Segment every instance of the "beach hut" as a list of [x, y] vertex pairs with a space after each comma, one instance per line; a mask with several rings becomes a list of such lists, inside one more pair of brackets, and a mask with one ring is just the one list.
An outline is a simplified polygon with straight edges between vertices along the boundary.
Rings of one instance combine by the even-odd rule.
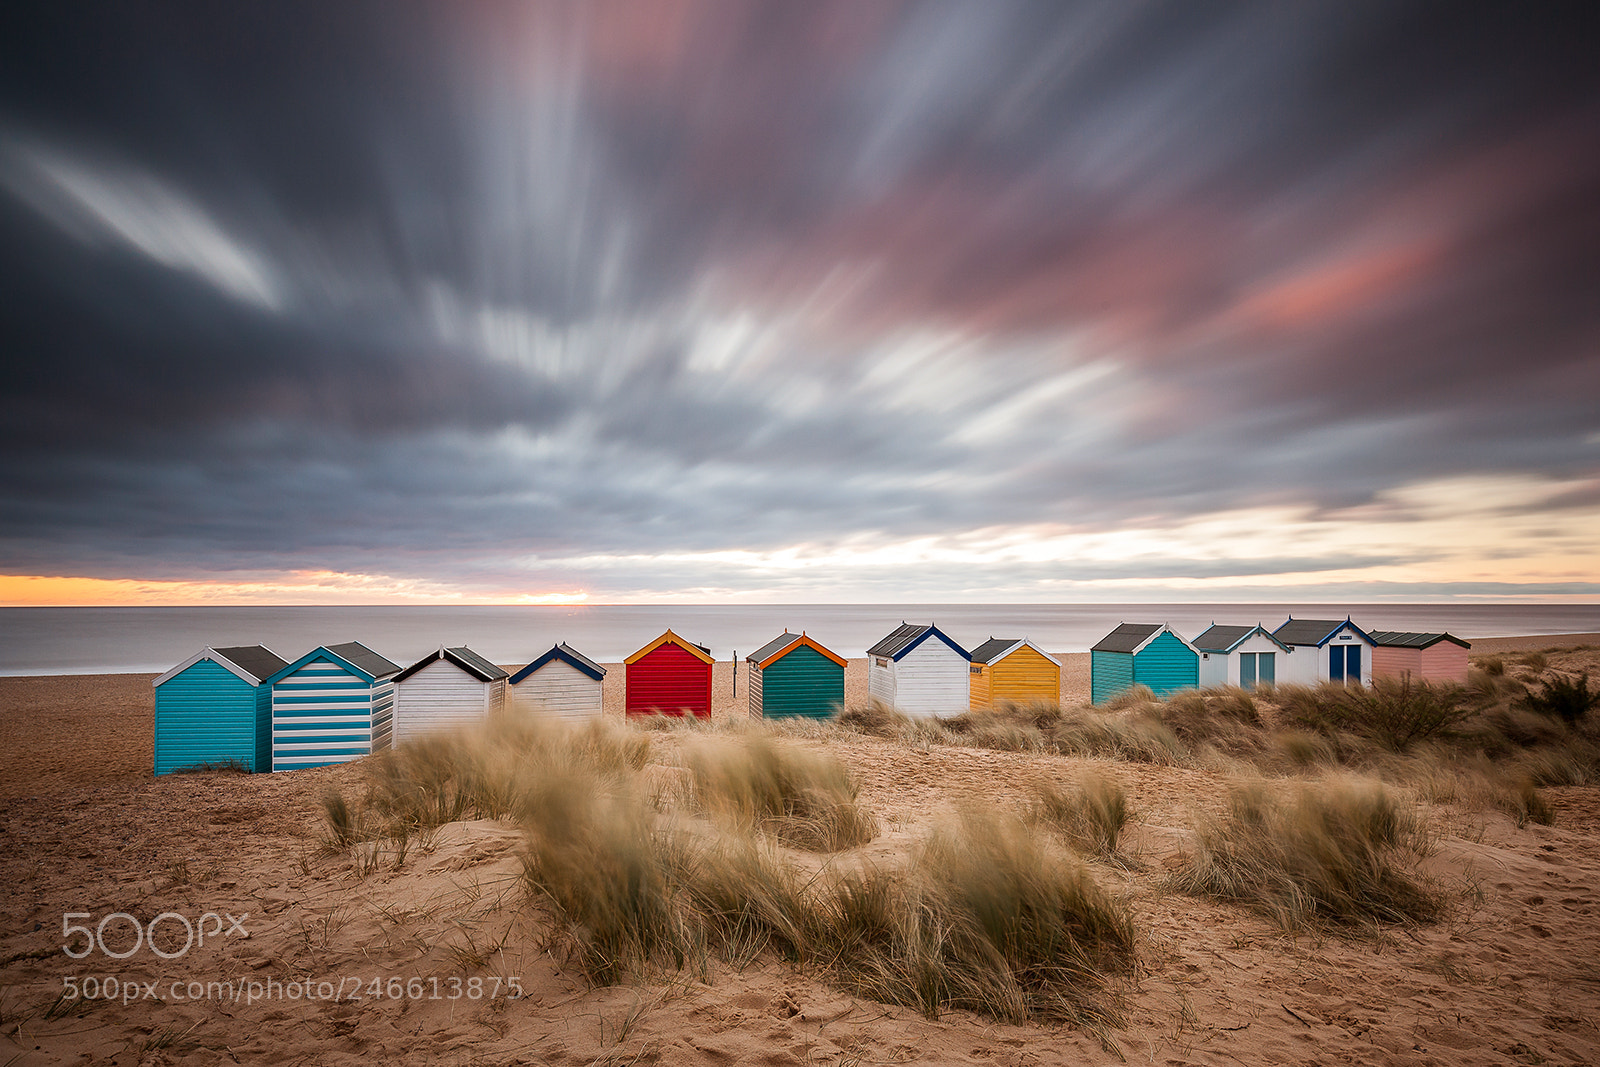
[[1192, 642], [1200, 653], [1199, 684], [1204, 687], [1229, 685], [1252, 689], [1259, 685], [1274, 684], [1278, 677], [1278, 667], [1291, 653], [1290, 647], [1280, 642], [1260, 625], [1213, 625]]
[[287, 663], [264, 645], [204, 648], [154, 680], [154, 774], [161, 775], [196, 767], [231, 766], [254, 772], [271, 769], [271, 688], [266, 681]]
[[467, 647], [440, 647], [394, 677], [393, 740], [397, 744], [433, 731], [482, 722], [504, 709], [508, 673]]
[[974, 710], [986, 710], [1003, 702], [1022, 703], [1038, 700], [1059, 701], [1061, 690], [1061, 665], [1059, 660], [1040, 649], [1026, 639], [997, 639], [992, 637], [971, 651], [970, 682], [970, 707]]
[[1272, 634], [1279, 642], [1296, 650], [1299, 654], [1288, 657], [1283, 665], [1289, 669], [1280, 673], [1278, 681], [1313, 685], [1325, 681], [1347, 684], [1370, 684], [1371, 678], [1373, 643], [1369, 635], [1350, 620], [1296, 620], [1292, 616]]
[[903, 623], [867, 651], [869, 696], [909, 714], [942, 717], [958, 715], [968, 709], [971, 700], [968, 678], [971, 658], [968, 652], [932, 624], [922, 625]]
[[276, 672], [268, 681], [272, 688], [272, 771], [285, 771], [347, 762], [391, 746], [395, 678], [401, 668], [357, 641], [331, 646], [321, 646]]
[[799, 717], [824, 718], [833, 716], [843, 704], [846, 661], [803, 633], [799, 636], [786, 632], [747, 657], [749, 716], [760, 718], [780, 718]]
[[1371, 674], [1430, 681], [1465, 683], [1468, 677], [1470, 644], [1448, 633], [1385, 631], [1372, 631], [1369, 635], [1373, 642]]
[[553, 716], [560, 719], [575, 720], [598, 718], [603, 713], [602, 691], [605, 668], [563, 643], [559, 643], [509, 678], [513, 714], [529, 716]]
[[709, 649], [680, 638], [669, 630], [625, 659], [625, 713], [630, 716], [658, 713], [672, 715], [692, 714], [700, 718], [710, 718], [712, 665], [714, 661]]
[[1196, 648], [1166, 624], [1123, 623], [1091, 648], [1091, 699], [1096, 705], [1135, 685], [1144, 685], [1160, 698], [1181, 690], [1198, 687], [1200, 654]]

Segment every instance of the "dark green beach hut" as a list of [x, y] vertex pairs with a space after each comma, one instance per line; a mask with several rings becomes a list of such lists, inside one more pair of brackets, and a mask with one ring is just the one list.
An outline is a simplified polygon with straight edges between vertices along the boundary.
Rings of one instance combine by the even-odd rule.
[[786, 632], [747, 657], [749, 714], [753, 717], [776, 718], [799, 717], [827, 718], [837, 713], [844, 700], [844, 676], [846, 661], [804, 634], [796, 635]]
[[1093, 703], [1098, 704], [1135, 685], [1144, 685], [1160, 698], [1181, 690], [1197, 688], [1200, 656], [1196, 648], [1165, 624], [1123, 623], [1091, 648], [1091, 695]]

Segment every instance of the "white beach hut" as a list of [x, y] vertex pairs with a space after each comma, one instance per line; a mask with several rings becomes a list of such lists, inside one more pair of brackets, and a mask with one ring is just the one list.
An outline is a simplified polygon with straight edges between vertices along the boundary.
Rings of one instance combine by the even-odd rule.
[[969, 678], [971, 655], [934, 625], [903, 624], [867, 650], [869, 696], [911, 715], [951, 717], [969, 710], [971, 695]]
[[450, 648], [442, 647], [424, 657], [397, 675], [395, 679], [394, 740], [396, 744], [436, 731], [482, 722], [504, 710], [508, 673], [466, 646]]
[[1326, 681], [1342, 684], [1371, 684], [1373, 644], [1371, 636], [1347, 618], [1342, 621], [1291, 618], [1273, 632], [1273, 638], [1296, 651], [1284, 662], [1288, 670], [1279, 672], [1278, 682], [1294, 682], [1311, 686]]
[[598, 718], [603, 713], [602, 691], [605, 668], [563, 643], [559, 643], [510, 677], [511, 708], [514, 715], [549, 716], [571, 720]]
[[1213, 625], [1192, 642], [1200, 652], [1199, 683], [1201, 687], [1229, 685], [1252, 689], [1259, 685], [1273, 684], [1278, 680], [1280, 664], [1284, 666], [1293, 649], [1275, 638], [1260, 625]]

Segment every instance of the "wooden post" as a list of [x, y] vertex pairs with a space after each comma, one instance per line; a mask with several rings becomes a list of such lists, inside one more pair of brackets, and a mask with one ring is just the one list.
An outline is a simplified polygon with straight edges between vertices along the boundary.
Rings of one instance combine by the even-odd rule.
[[737, 667], [738, 661], [737, 654], [737, 650], [735, 649], [732, 656], [732, 686], [731, 695], [736, 698], [737, 694]]

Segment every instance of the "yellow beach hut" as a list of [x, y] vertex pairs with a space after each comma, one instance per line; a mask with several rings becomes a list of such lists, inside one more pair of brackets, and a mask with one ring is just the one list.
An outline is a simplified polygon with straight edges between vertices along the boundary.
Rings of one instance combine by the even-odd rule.
[[1061, 665], [1059, 660], [1035, 646], [1027, 639], [998, 639], [991, 637], [972, 651], [970, 670], [971, 710], [987, 710], [1003, 702], [1020, 703], [1040, 700], [1059, 701], [1061, 690]]

